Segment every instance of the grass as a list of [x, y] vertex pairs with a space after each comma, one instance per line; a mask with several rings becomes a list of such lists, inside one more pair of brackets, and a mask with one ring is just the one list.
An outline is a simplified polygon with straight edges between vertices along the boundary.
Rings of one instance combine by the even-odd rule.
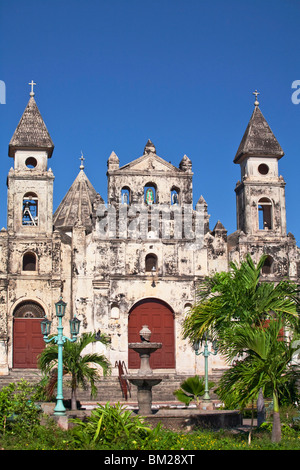
[[112, 444], [108, 447], [102, 444], [90, 442], [80, 448], [75, 443], [71, 431], [64, 431], [58, 427], [55, 423], [50, 420], [43, 426], [38, 426], [34, 429], [26, 433], [11, 429], [0, 436], [0, 449], [9, 450], [106, 450], [187, 450], [191, 451], [208, 450], [257, 450], [300, 450], [300, 432], [292, 429], [283, 427], [282, 440], [278, 445], [271, 442], [271, 434], [269, 429], [253, 431], [251, 446], [248, 445], [248, 433], [234, 433], [228, 430], [211, 431], [203, 430], [196, 431], [191, 433], [173, 432], [165, 430], [161, 430], [143, 445], [132, 439], [124, 439]]

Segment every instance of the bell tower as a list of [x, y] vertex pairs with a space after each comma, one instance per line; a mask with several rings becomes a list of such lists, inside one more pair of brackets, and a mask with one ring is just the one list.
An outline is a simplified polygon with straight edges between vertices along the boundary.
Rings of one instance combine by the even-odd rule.
[[237, 206], [237, 229], [257, 239], [262, 239], [267, 236], [273, 238], [286, 236], [285, 182], [278, 172], [278, 161], [283, 157], [284, 153], [263, 115], [260, 109], [257, 97], [259, 93], [254, 91], [255, 97], [254, 110], [234, 159], [234, 163], [239, 164], [241, 171], [241, 179], [235, 187]]
[[12, 235], [21, 235], [27, 237], [50, 236], [52, 232], [53, 216], [53, 183], [54, 177], [51, 169], [48, 169], [48, 160], [52, 155], [54, 146], [35, 101], [33, 88], [35, 84], [32, 80], [31, 85], [30, 99], [9, 144], [9, 157], [13, 158], [14, 165], [9, 172], [7, 182], [8, 189], [7, 226], [8, 233]]

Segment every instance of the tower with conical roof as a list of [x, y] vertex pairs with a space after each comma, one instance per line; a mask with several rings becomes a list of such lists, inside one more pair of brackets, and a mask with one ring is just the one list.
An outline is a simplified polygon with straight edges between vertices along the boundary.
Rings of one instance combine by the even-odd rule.
[[295, 279], [296, 271], [295, 267], [296, 249], [295, 240], [292, 234], [287, 234], [286, 221], [285, 182], [278, 169], [278, 162], [284, 155], [283, 151], [261, 111], [257, 98], [258, 92], [254, 91], [256, 96], [253, 112], [234, 159], [234, 163], [240, 165], [241, 179], [236, 185], [237, 231], [228, 236], [229, 258], [236, 261], [242, 260], [246, 253], [250, 253], [257, 261], [262, 254], [268, 255], [261, 272], [274, 282], [286, 276]]
[[54, 177], [51, 169], [48, 169], [48, 159], [52, 156], [54, 145], [35, 101], [32, 81], [30, 98], [16, 129], [9, 144], [9, 157], [13, 158], [14, 166], [10, 169], [7, 180], [8, 190], [8, 215], [7, 228], [9, 233], [26, 236], [30, 238], [40, 236], [41, 234], [49, 236], [52, 232], [53, 196], [53, 183]]
[[262, 239], [267, 235], [273, 237], [286, 236], [285, 186], [285, 182], [278, 172], [278, 161], [283, 157], [284, 153], [268, 124], [261, 111], [257, 99], [258, 92], [254, 92], [256, 95], [255, 107], [233, 162], [239, 164], [241, 169], [241, 181], [238, 182], [235, 189], [237, 200], [237, 228], [248, 235], [252, 235]]
[[[6, 294], [6, 331], [0, 327], [7, 349], [7, 359], [0, 359], [0, 368], [36, 368], [37, 358], [46, 345], [42, 341], [40, 322], [45, 315], [50, 318], [62, 291], [62, 260], [70, 250], [69, 245], [63, 244], [59, 233], [53, 231], [53, 186], [54, 176], [47, 163], [52, 156], [54, 145], [35, 101], [32, 81], [30, 97], [17, 127], [10, 141], [8, 153], [13, 163], [7, 178], [7, 231], [2, 233], [2, 239], [7, 241], [6, 263], [7, 269], [7, 278], [4, 283], [6, 292], [1, 293], [2, 299]], [[70, 305], [66, 292], [64, 297]], [[0, 318], [4, 315], [0, 310]]]

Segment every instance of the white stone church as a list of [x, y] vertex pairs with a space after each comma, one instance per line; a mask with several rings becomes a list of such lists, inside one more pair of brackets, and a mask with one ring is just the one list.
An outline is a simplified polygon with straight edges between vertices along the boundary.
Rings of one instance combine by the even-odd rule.
[[[197, 285], [205, 276], [228, 269], [230, 260], [238, 262], [249, 252], [257, 261], [263, 253], [269, 255], [262, 272], [266, 280], [276, 281], [288, 276], [293, 281], [299, 280], [300, 258], [294, 235], [286, 232], [285, 184], [278, 167], [284, 154], [256, 102], [251, 117], [234, 159], [234, 164], [240, 166], [240, 178], [235, 187], [236, 196], [237, 230], [229, 235], [221, 222], [210, 228], [205, 195], [193, 207], [193, 182], [192, 161], [184, 155], [178, 168], [158, 156], [154, 144], [148, 140], [141, 156], [121, 167], [114, 151], [107, 160], [107, 195], [98, 192], [91, 184], [84, 170], [83, 159], [77, 177], [53, 214], [53, 173], [49, 166], [50, 160], [56, 157], [52, 140], [38, 108], [32, 91], [29, 101], [9, 143], [8, 153], [12, 166], [7, 176], [7, 228], [0, 231], [0, 375], [8, 375], [13, 369], [35, 369], [38, 355], [45, 346], [40, 327], [41, 320], [46, 317], [56, 325], [55, 306], [61, 295], [67, 306], [65, 320], [65, 334], [69, 334], [69, 321], [75, 314], [81, 322], [81, 332], [103, 332], [111, 336], [111, 344], [106, 350], [99, 342], [93, 345], [94, 351], [104, 351], [113, 367], [116, 361], [123, 361], [130, 372], [139, 367], [138, 356], [128, 349], [128, 342], [139, 341], [140, 328], [146, 324], [152, 331], [151, 341], [162, 342], [163, 348], [155, 352], [151, 358], [153, 369], [179, 375], [192, 375], [203, 372], [203, 359], [198, 358], [188, 341], [182, 339], [181, 325], [186, 311], [194, 301]], [[219, 355], [210, 357], [210, 367], [217, 369], [225, 366]]]

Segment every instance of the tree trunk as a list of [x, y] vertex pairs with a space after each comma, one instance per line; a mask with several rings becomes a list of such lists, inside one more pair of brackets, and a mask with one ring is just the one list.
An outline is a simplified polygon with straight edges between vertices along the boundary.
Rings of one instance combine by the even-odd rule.
[[71, 409], [72, 411], [76, 411], [77, 409], [77, 404], [76, 393], [76, 389], [73, 389], [72, 387], [71, 396]]
[[279, 412], [275, 412], [274, 410], [273, 416], [273, 420], [272, 437], [272, 442], [277, 443], [279, 443], [281, 440], [281, 430], [280, 417]]
[[249, 447], [251, 445], [252, 433], [254, 418], [254, 405], [252, 400], [251, 420], [250, 429], [248, 436], [248, 443]]
[[262, 389], [260, 389], [257, 401], [257, 427], [260, 427], [261, 424], [265, 422], [266, 418], [266, 413], [264, 400], [263, 396]]
[[281, 427], [279, 409], [278, 396], [276, 391], [274, 391], [273, 394], [273, 400], [274, 404], [273, 417], [272, 438], [272, 442], [277, 443], [281, 442]]
[[77, 399], [76, 394], [77, 386], [76, 379], [73, 375], [72, 378], [71, 395], [71, 409], [72, 411], [76, 411], [77, 409]]

